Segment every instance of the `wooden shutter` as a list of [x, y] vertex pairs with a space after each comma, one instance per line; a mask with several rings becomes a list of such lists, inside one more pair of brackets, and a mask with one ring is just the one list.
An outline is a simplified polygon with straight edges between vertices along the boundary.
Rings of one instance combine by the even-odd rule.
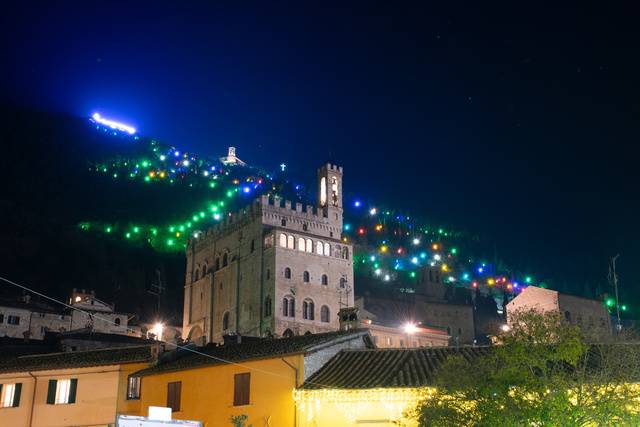
[[250, 373], [242, 373], [240, 374], [236, 374], [234, 378], [234, 406], [248, 405], [250, 402]]
[[14, 392], [14, 396], [12, 406], [14, 407], [18, 407], [20, 403], [20, 402], [22, 383], [16, 383], [15, 385]]
[[71, 379], [70, 382], [70, 387], [68, 403], [71, 404], [76, 402], [77, 386], [78, 380], [76, 379]]
[[180, 411], [181, 391], [181, 382], [172, 382], [168, 384], [167, 399], [167, 407], [172, 408], [172, 411], [175, 412]]
[[55, 404], [55, 399], [57, 383], [57, 380], [49, 380], [48, 387], [47, 399], [46, 403], [49, 404]]

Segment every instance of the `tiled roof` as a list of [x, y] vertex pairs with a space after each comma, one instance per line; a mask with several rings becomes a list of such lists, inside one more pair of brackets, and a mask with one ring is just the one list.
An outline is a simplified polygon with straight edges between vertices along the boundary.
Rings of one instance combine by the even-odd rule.
[[151, 346], [147, 345], [146, 346], [124, 347], [94, 350], [22, 356], [0, 360], [0, 373], [35, 371], [76, 368], [80, 368], [128, 363], [149, 361], [151, 358]]
[[336, 388], [349, 389], [419, 387], [428, 385], [432, 382], [436, 370], [448, 356], [461, 355], [468, 361], [488, 352], [488, 347], [443, 347], [441, 348], [411, 348], [389, 349], [343, 350], [337, 354], [307, 380], [300, 388], [307, 389]]
[[143, 345], [151, 343], [149, 339], [138, 337], [112, 333], [108, 333], [94, 332], [83, 329], [84, 330], [77, 330], [65, 332], [60, 334], [59, 338], [61, 341], [68, 340], [78, 340], [89, 341], [104, 342], [125, 343], [129, 343], [132, 345]]
[[370, 337], [367, 331], [358, 329], [346, 332], [342, 331], [305, 335], [286, 338], [252, 340], [238, 344], [212, 345], [196, 348], [191, 351], [187, 349], [179, 349], [163, 355], [157, 365], [137, 372], [136, 376], [143, 376], [213, 365], [229, 362], [238, 362], [253, 359], [257, 359], [310, 352], [327, 345], [353, 339], [364, 339], [367, 345], [373, 346], [370, 342]]

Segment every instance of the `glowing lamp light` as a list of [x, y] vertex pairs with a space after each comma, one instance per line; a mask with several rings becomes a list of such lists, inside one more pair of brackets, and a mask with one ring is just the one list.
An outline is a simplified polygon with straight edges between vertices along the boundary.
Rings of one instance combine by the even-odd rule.
[[219, 221], [221, 219], [221, 215], [218, 213], [217, 213], [213, 215], [213, 218], [217, 221]]
[[388, 247], [386, 245], [382, 245], [380, 248], [380, 252], [385, 253], [388, 251]]
[[533, 280], [531, 276], [526, 276], [525, 279], [525, 283], [530, 284], [532, 281]]
[[489, 278], [487, 281], [488, 285], [493, 285], [495, 284], [495, 280], [493, 278]]
[[165, 155], [160, 155], [160, 157], [159, 157], [161, 161], [165, 161], [166, 157]]
[[476, 288], [478, 287], [478, 283], [474, 281], [473, 283], [472, 281], [472, 288]]
[[500, 328], [502, 332], [506, 332], [510, 331], [511, 328], [506, 324], [502, 324]]
[[628, 306], [623, 304], [624, 305], [620, 305], [622, 306], [620, 307], [622, 311], [626, 311], [628, 310]]
[[378, 268], [377, 267], [374, 271], [375, 275], [379, 276], [380, 274], [381, 276], [381, 270]]
[[134, 127], [121, 123], [108, 119], [104, 118], [97, 112], [92, 115], [93, 120], [96, 122], [114, 129], [132, 134], [136, 133], [136, 129]]
[[370, 256], [370, 261], [373, 262], [375, 261], [376, 257], [373, 255]]
[[384, 277], [385, 282], [386, 281], [389, 281], [390, 279], [390, 277], [387, 273]]
[[480, 267], [477, 269], [478, 273], [482, 273], [484, 272], [484, 268], [482, 267]]
[[421, 254], [420, 252], [420, 258], [425, 259], [427, 256], [426, 252], [422, 252]]
[[155, 334], [155, 339], [158, 341], [162, 341], [164, 326], [162, 322], [157, 322], [150, 331], [154, 336]]
[[75, 298], [75, 302], [79, 302], [83, 299], [79, 296], [76, 296]]
[[345, 224], [343, 228], [344, 228], [345, 231], [349, 231], [351, 227], [350, 224]]
[[354, 201], [353, 206], [357, 208], [361, 206], [361, 202], [359, 200], [355, 200], [357, 201]]
[[369, 210], [369, 214], [372, 215], [372, 216], [377, 214], [377, 210], [376, 208], [372, 208]]
[[362, 227], [361, 226], [358, 230], [358, 234], [360, 235], [364, 235], [365, 233], [365, 229]]
[[404, 332], [407, 334], [412, 334], [416, 333], [418, 329], [416, 324], [408, 322], [403, 327]]
[[418, 264], [418, 257], [412, 257], [411, 262], [414, 264]]
[[244, 187], [243, 188], [243, 192], [246, 194], [250, 192], [250, 187], [246, 186]]
[[420, 243], [420, 239], [416, 238], [414, 238], [412, 242], [415, 245], [419, 245]]
[[470, 276], [469, 275], [468, 273], [464, 273], [463, 276], [462, 276], [464, 280], [468, 280]]
[[434, 254], [433, 258], [435, 258], [433, 259], [437, 261], [441, 260], [441, 255], [439, 254]]
[[438, 250], [439, 249], [439, 245], [434, 243], [432, 246], [433, 251], [434, 250]]
[[377, 231], [381, 231], [383, 228], [382, 224], [378, 224], [375, 226], [375, 230]]
[[613, 307], [615, 305], [615, 301], [611, 298], [609, 298], [605, 300], [605, 305], [606, 303], [607, 307]]

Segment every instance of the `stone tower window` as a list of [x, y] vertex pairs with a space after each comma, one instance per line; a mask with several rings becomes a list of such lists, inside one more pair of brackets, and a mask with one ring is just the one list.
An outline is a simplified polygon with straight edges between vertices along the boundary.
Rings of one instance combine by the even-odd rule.
[[347, 247], [344, 247], [342, 250], [342, 258], [346, 260], [350, 259], [349, 258], [349, 251]]
[[287, 279], [291, 279], [291, 269], [288, 267], [286, 267], [284, 271], [284, 277]]
[[319, 255], [323, 255], [323, 243], [319, 241], [317, 241], [316, 246], [316, 253]]
[[218, 256], [215, 261], [215, 271], [216, 271], [220, 269], [220, 259]]
[[324, 254], [325, 256], [329, 256], [331, 255], [330, 253], [331, 251], [329, 243], [324, 243]]
[[294, 236], [290, 235], [288, 236], [287, 237], [287, 248], [292, 249], [294, 249], [294, 243], [295, 241]]
[[291, 318], [295, 317], [295, 299], [291, 296], [285, 296], [283, 299], [283, 316], [286, 317], [291, 317]]
[[222, 267], [226, 267], [228, 264], [228, 255], [226, 252], [224, 255], [223, 253]]
[[199, 270], [196, 270], [195, 272], [195, 276], [194, 281], [198, 281], [199, 279], [199, 272], [200, 274]]
[[321, 318], [321, 322], [328, 323], [329, 323], [330, 319], [330, 312], [328, 306], [324, 305], [321, 308], [321, 312], [320, 314]]
[[342, 290], [343, 289], [346, 287], [346, 278], [342, 277], [341, 279], [340, 277], [339, 286]]
[[207, 264], [204, 264], [202, 268], [202, 277], [204, 278], [206, 276], [207, 272]]
[[250, 253], [253, 253], [255, 250], [255, 239], [252, 239], [250, 245]]
[[315, 312], [313, 300], [308, 299], [304, 301], [303, 302], [303, 319], [312, 320], [314, 320], [314, 310]]
[[286, 234], [282, 233], [281, 232], [279, 239], [280, 248], [281, 247], [286, 248], [287, 246], [287, 238]]
[[272, 312], [272, 302], [270, 297], [268, 295], [265, 299], [264, 304], [264, 316], [266, 317], [271, 316]]
[[287, 224], [286, 219], [283, 218], [281, 221], [281, 226], [285, 227]]
[[[338, 206], [338, 182], [336, 177], [332, 177], [331, 180], [331, 199], [333, 206]], [[336, 220], [337, 218], [337, 213], [336, 215]]]
[[310, 282], [310, 275], [308, 271], [304, 271], [303, 274], [303, 282], [308, 283]]
[[303, 229], [304, 231], [308, 231], [308, 226], [305, 222], [305, 224], [303, 224]]
[[305, 239], [301, 237], [298, 240], [298, 250], [304, 252], [305, 250]]
[[327, 186], [326, 177], [322, 177], [320, 183], [320, 204], [321, 206], [325, 206], [327, 201]]
[[325, 274], [323, 274], [321, 278], [321, 284], [324, 285], [328, 285], [328, 276]]
[[311, 253], [313, 252], [313, 241], [310, 239], [306, 239], [306, 252]]
[[114, 322], [116, 326], [120, 326], [121, 323], [121, 319], [119, 318], [115, 318]]
[[223, 331], [227, 331], [229, 328], [229, 312], [225, 312], [223, 316], [222, 323], [222, 327]]

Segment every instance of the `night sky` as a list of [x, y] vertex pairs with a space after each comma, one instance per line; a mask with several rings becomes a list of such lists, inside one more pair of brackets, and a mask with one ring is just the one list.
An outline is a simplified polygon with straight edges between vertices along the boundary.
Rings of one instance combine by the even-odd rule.
[[639, 138], [640, 84], [639, 36], [636, 10], [601, 3], [599, 9], [530, 7], [511, 2], [488, 9], [486, 4], [445, 8], [366, 2], [313, 7], [304, 3], [261, 2], [241, 8], [229, 4], [180, 6], [175, 2], [65, 2], [3, 4], [0, 25], [2, 103], [85, 117], [95, 111], [136, 125], [140, 132], [205, 155], [223, 154], [229, 144], [238, 147], [238, 156], [249, 163], [273, 168], [284, 161], [300, 179], [313, 182], [316, 167], [328, 159], [345, 167], [345, 192], [401, 206], [427, 219], [485, 236], [495, 242], [500, 256], [516, 266], [540, 273], [544, 278], [580, 289], [585, 282], [605, 284], [608, 258], [621, 252], [619, 263], [623, 293], [640, 303], [636, 266], [640, 263], [639, 176], [635, 146]]

